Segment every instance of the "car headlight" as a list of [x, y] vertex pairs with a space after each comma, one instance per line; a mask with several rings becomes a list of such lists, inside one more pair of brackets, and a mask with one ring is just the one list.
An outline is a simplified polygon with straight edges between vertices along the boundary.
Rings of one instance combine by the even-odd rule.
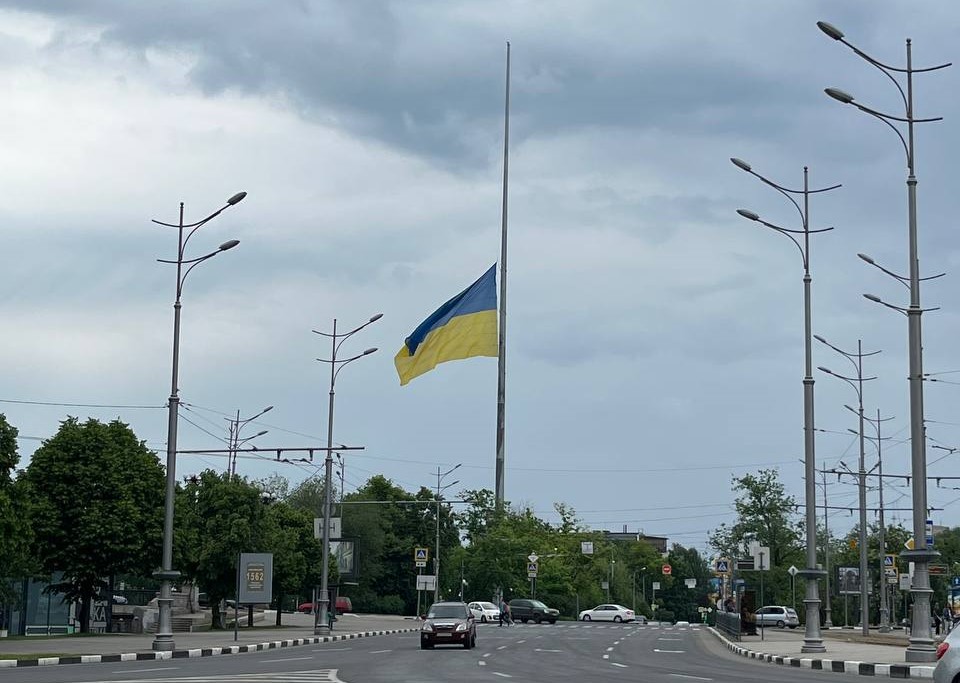
[[459, 623], [458, 623], [455, 630], [458, 632], [466, 631], [468, 628], [468, 624], [463, 622]]
[[425, 621], [420, 629], [424, 632], [433, 632], [433, 626], [432, 622], [428, 621]]

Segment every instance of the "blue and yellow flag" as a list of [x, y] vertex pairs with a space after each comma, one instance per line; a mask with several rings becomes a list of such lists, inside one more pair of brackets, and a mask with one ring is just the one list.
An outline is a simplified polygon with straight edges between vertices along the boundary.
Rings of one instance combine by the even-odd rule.
[[433, 369], [440, 363], [477, 356], [498, 356], [498, 336], [496, 270], [496, 264], [465, 290], [444, 304], [421, 323], [409, 336], [395, 358], [395, 365], [402, 385], [406, 385], [412, 379]]

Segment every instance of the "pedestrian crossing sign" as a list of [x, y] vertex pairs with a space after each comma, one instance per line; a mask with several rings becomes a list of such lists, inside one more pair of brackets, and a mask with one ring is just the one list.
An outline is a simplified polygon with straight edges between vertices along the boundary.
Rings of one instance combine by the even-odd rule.
[[715, 563], [715, 572], [718, 573], [725, 574], [729, 572], [729, 561], [726, 559], [718, 559]]
[[419, 547], [415, 547], [414, 558], [416, 562], [426, 562], [428, 559], [429, 551], [427, 548]]
[[896, 555], [890, 554], [885, 554], [884, 559], [884, 568], [896, 567]]

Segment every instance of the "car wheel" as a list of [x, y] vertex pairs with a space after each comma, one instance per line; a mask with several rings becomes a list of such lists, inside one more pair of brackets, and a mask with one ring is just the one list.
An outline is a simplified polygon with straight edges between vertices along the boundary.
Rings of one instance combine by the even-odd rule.
[[797, 628], [797, 625], [789, 625], [789, 627], [791, 630]]
[[526, 617], [521, 617], [521, 621], [524, 625], [525, 624], [528, 622], [528, 618]]
[[468, 636], [468, 637], [464, 642], [464, 649], [471, 649], [473, 645], [472, 640], [472, 638]]
[[552, 625], [556, 623], [556, 620], [551, 620], [548, 622]]
[[619, 623], [622, 622], [622, 619], [620, 615], [615, 615], [613, 620], [615, 623]]
[[421, 643], [420, 647], [425, 650], [428, 649], [432, 649], [433, 645], [425, 641], [421, 641]]
[[541, 622], [541, 616], [539, 615], [535, 615], [533, 618], [534, 623], [539, 625]]
[[590, 615], [586, 614], [582, 616], [582, 621], [588, 622], [592, 620], [591, 619]]
[[781, 629], [785, 628], [785, 622], [781, 620], [778, 620], [776, 623], [777, 628], [781, 628]]
[[487, 618], [485, 614], [482, 614], [481, 617], [481, 623], [485, 623], [487, 620]]

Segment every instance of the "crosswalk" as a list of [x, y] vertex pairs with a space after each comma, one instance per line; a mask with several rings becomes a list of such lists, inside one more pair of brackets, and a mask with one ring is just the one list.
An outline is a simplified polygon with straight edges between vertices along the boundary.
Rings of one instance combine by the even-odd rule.
[[310, 671], [263, 673], [258, 674], [248, 673], [221, 675], [155, 678], [141, 678], [122, 680], [99, 681], [94, 683], [343, 683], [337, 676], [337, 669], [319, 669]]

